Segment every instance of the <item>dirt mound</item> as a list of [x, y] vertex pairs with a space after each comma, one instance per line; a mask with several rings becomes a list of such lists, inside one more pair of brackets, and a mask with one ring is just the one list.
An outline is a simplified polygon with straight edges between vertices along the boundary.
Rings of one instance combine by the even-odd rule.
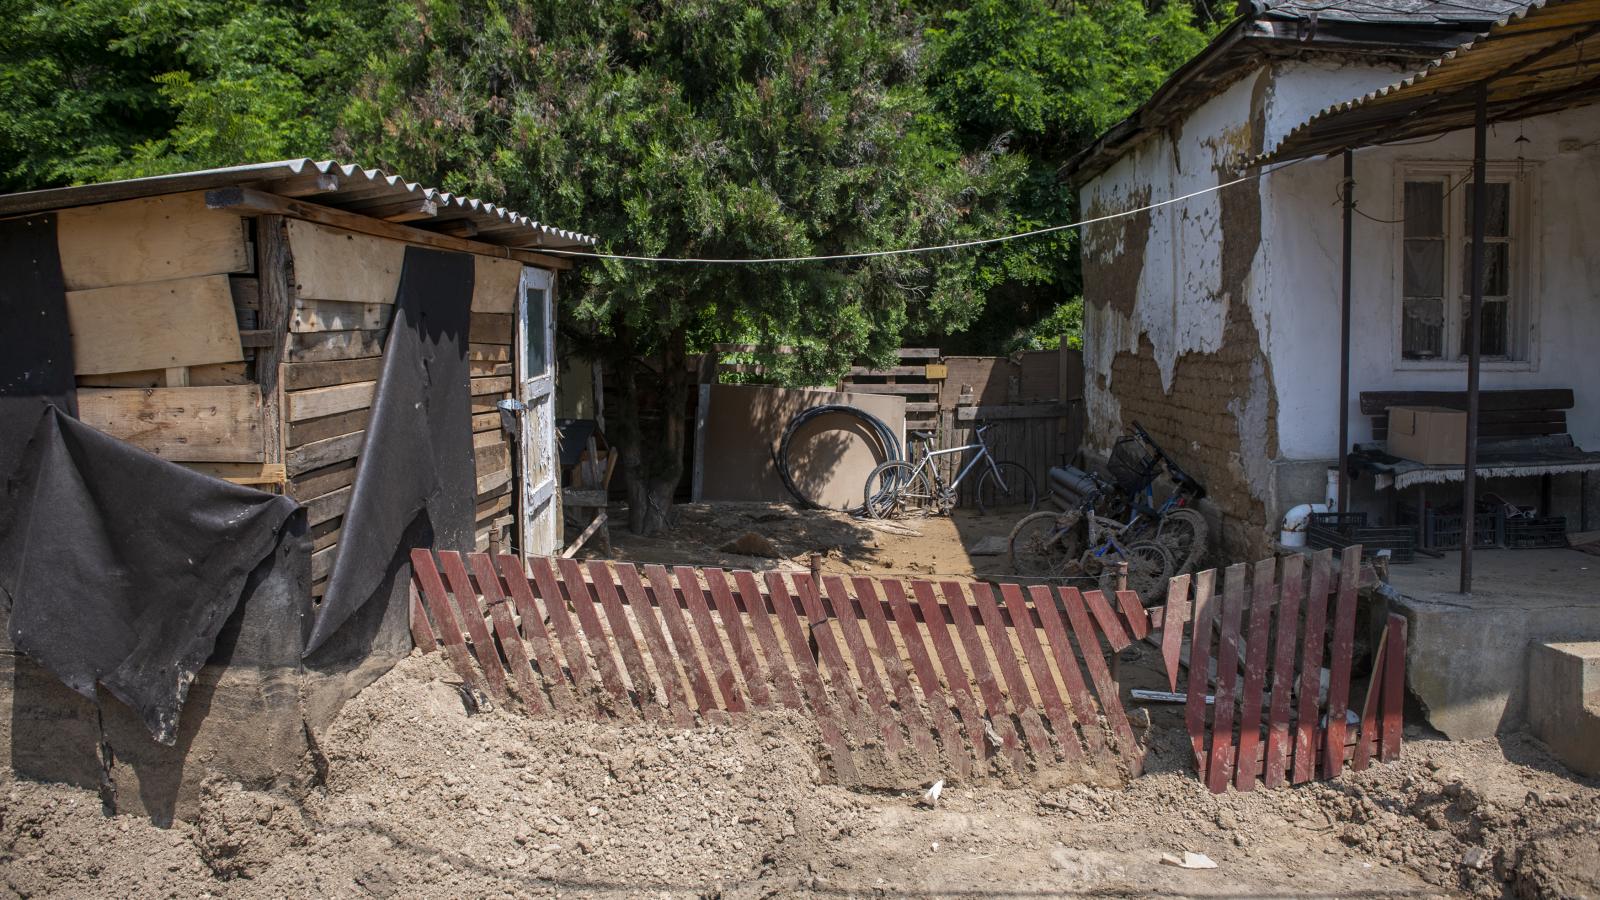
[[[1561, 771], [1532, 742], [1408, 742], [1405, 759], [1328, 784], [1214, 797], [1187, 772], [1187, 739], [1160, 714], [1153, 724], [1149, 775], [1122, 787], [1009, 788], [948, 784], [936, 808], [921, 803], [921, 790], [856, 793], [821, 782], [811, 719], [782, 713], [749, 718], [736, 726], [676, 731], [638, 724], [551, 721], [500, 712], [469, 713], [439, 656], [410, 658], [351, 702], [322, 740], [328, 779], [304, 796], [292, 797], [219, 781], [206, 784], [199, 819], [164, 831], [132, 817], [105, 818], [92, 791], [14, 781], [0, 782], [0, 878], [9, 894], [32, 896], [548, 896], [556, 893], [752, 897], [799, 893], [1202, 893], [1211, 895], [1375, 892], [1468, 893], [1538, 897], [1600, 896], [1600, 790]], [[1198, 873], [1160, 864], [1163, 852], [1205, 852], [1219, 867]]]

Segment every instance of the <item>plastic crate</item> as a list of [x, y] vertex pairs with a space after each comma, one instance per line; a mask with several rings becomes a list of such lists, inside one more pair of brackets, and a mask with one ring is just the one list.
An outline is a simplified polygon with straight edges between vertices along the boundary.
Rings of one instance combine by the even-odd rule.
[[1530, 517], [1508, 518], [1504, 520], [1505, 537], [1503, 546], [1516, 549], [1559, 548], [1568, 546], [1565, 517], [1559, 516]]
[[1390, 560], [1395, 563], [1409, 563], [1415, 559], [1416, 529], [1412, 526], [1369, 526], [1366, 513], [1312, 513], [1307, 530], [1307, 544], [1314, 549], [1341, 549], [1358, 544], [1362, 545], [1366, 555], [1371, 556], [1382, 550], [1390, 550]]
[[[1401, 504], [1398, 511], [1399, 524], [1415, 526], [1418, 547], [1433, 550], [1459, 550], [1463, 547], [1464, 529], [1464, 517], [1458, 513], [1443, 513], [1429, 507], [1419, 517], [1414, 506]], [[1505, 542], [1503, 528], [1506, 521], [1501, 513], [1491, 511], [1479, 513], [1475, 519], [1474, 548], [1486, 549], [1504, 546]]]

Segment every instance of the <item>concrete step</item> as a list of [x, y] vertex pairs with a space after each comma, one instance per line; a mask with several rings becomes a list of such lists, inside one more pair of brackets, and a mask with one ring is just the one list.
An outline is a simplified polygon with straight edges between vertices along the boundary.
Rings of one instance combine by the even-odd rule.
[[1566, 766], [1587, 776], [1600, 774], [1600, 642], [1535, 643], [1529, 662], [1527, 707], [1529, 727]]

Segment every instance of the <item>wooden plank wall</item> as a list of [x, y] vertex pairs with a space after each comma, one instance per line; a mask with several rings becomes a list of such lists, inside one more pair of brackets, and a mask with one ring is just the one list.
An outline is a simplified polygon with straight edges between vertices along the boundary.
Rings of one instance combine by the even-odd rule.
[[243, 483], [269, 484], [283, 480], [269, 447], [277, 438], [263, 425], [263, 398], [256, 380], [254, 340], [260, 295], [252, 222], [238, 215], [206, 208], [202, 192], [181, 194], [68, 209], [57, 212], [57, 231], [82, 421], [174, 462]]
[[[348, 507], [392, 316], [406, 245], [400, 242], [293, 220], [286, 223], [292, 259], [290, 332], [283, 370], [287, 492], [307, 508], [313, 543], [313, 595], [321, 596], [336, 557], [343, 515]], [[520, 262], [477, 256], [469, 353], [472, 370], [472, 408], [477, 481], [477, 546], [482, 551], [511, 522], [511, 447], [501, 429], [495, 403], [513, 395], [512, 346]]]

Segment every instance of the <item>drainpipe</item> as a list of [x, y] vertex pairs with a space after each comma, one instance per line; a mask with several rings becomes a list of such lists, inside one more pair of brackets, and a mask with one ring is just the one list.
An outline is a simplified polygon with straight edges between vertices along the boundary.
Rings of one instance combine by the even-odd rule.
[[1487, 193], [1486, 174], [1487, 95], [1488, 81], [1483, 81], [1477, 89], [1474, 129], [1474, 170], [1472, 230], [1470, 261], [1470, 306], [1468, 324], [1467, 406], [1463, 493], [1463, 530], [1459, 589], [1462, 594], [1471, 594], [1472, 587], [1479, 415], [1482, 317]]
[[1349, 483], [1348, 456], [1350, 446], [1349, 426], [1351, 334], [1352, 252], [1352, 232], [1354, 204], [1353, 150], [1346, 148], [1343, 153], [1344, 172], [1341, 192], [1343, 196], [1343, 248], [1341, 298], [1341, 343], [1340, 362], [1337, 513], [1348, 512]]

